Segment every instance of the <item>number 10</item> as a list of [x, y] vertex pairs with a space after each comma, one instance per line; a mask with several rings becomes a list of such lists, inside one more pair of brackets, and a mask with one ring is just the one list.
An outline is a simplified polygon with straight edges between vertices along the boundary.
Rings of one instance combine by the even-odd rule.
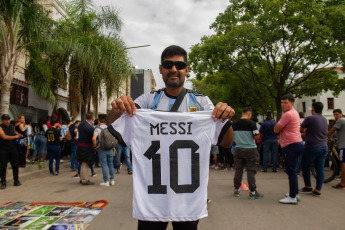
[[[175, 140], [169, 147], [170, 171], [170, 188], [176, 193], [193, 193], [200, 185], [200, 176], [199, 153], [195, 152], [200, 148], [193, 140]], [[156, 152], [160, 149], [160, 141], [152, 141], [150, 146], [144, 154], [149, 160], [152, 160], [152, 170], [153, 184], [148, 186], [148, 194], [167, 194], [167, 186], [161, 184], [161, 167], [160, 154]], [[191, 184], [179, 185], [178, 182], [178, 149], [187, 149], [191, 149]]]

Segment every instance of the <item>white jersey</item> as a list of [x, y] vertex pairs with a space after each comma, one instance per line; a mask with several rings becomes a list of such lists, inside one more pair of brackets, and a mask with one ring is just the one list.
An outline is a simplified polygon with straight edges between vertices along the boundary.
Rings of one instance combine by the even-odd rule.
[[111, 133], [116, 136], [120, 143], [131, 147], [133, 155], [133, 217], [140, 220], [153, 221], [193, 221], [207, 216], [207, 189], [209, 174], [209, 151], [212, 144], [217, 144], [218, 140], [221, 140], [231, 123], [227, 122], [214, 121], [211, 117], [212, 111], [204, 111], [191, 113], [185, 112], [163, 112], [144, 109], [138, 109], [135, 116], [130, 117], [125, 113], [108, 128]]

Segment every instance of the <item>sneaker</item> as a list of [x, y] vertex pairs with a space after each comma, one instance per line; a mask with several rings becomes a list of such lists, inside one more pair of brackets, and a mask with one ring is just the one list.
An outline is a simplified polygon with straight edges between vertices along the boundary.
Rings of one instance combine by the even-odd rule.
[[111, 186], [115, 185], [115, 180], [111, 180], [110, 185], [113, 185]]
[[120, 174], [120, 172], [117, 168], [116, 173], [116, 174]]
[[59, 172], [57, 170], [55, 173], [55, 176], [59, 175]]
[[288, 204], [293, 204], [297, 205], [298, 203], [296, 196], [295, 198], [293, 198], [289, 196], [284, 198], [280, 200], [279, 199], [279, 203]]
[[277, 169], [273, 169], [273, 171], [271, 172], [277, 173], [279, 171]]
[[303, 187], [303, 188], [299, 190], [299, 192], [304, 193], [310, 193], [314, 190], [311, 188]]
[[94, 172], [92, 175], [92, 177], [94, 177], [98, 175]]
[[18, 181], [14, 181], [14, 186], [21, 186], [22, 184], [17, 180]]
[[345, 185], [341, 185], [340, 183], [334, 186], [332, 186], [332, 188], [339, 189], [345, 189]]
[[228, 171], [228, 168], [226, 168], [222, 171]]
[[249, 190], [248, 186], [242, 182], [241, 187], [240, 185], [240, 189], [245, 191]]
[[234, 195], [235, 197], [239, 197], [240, 193], [240, 189], [235, 189], [234, 191]]
[[314, 196], [317, 197], [321, 197], [321, 193], [314, 190], [310, 193]]
[[0, 189], [2, 190], [6, 188], [6, 182], [1, 182], [1, 186]]
[[129, 170], [128, 173], [129, 174], [131, 175], [132, 174], [132, 170]]
[[262, 169], [261, 172], [267, 172], [267, 169]]
[[83, 185], [92, 185], [95, 183], [88, 180], [87, 182], [81, 182], [81, 181], [79, 182]]
[[232, 167], [230, 167], [231, 172], [233, 170], [235, 169]]
[[51, 174], [49, 175], [54, 176], [54, 173], [52, 172], [49, 173]]
[[103, 182], [99, 184], [101, 185], [99, 186], [109, 186], [109, 182]]
[[260, 199], [264, 197], [264, 196], [256, 191], [252, 192], [249, 192], [249, 199]]
[[[298, 194], [296, 194], [296, 198], [299, 203], [300, 201], [300, 195]], [[286, 193], [285, 196], [288, 197], [289, 197], [289, 193]]]
[[60, 163], [64, 162], [64, 160], [62, 159], [60, 159]]
[[210, 206], [212, 202], [212, 200], [211, 199], [207, 199], [207, 208], [208, 210]]
[[76, 175], [71, 178], [73, 178], [77, 179], [80, 178], [79, 174], [76, 174]]
[[215, 166], [214, 169], [217, 170], [220, 168], [217, 166]]

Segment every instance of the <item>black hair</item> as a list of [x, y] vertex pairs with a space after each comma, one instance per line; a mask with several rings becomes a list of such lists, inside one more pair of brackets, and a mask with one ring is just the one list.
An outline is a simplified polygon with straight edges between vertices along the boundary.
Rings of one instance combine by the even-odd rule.
[[334, 109], [333, 112], [333, 114], [337, 112], [342, 114], [342, 110], [340, 109]]
[[99, 119], [100, 124], [101, 123], [106, 123], [106, 118], [102, 117]]
[[53, 126], [57, 123], [57, 119], [55, 118], [51, 118], [50, 121], [50, 125]]
[[183, 57], [185, 62], [187, 63], [187, 52], [181, 47], [174, 45], [168, 46], [170, 47], [165, 48], [161, 55], [161, 64], [165, 58], [170, 57], [177, 55], [181, 56]]
[[319, 102], [314, 102], [313, 104], [312, 102], [312, 107], [313, 107], [315, 112], [321, 114], [322, 114], [323, 107], [323, 103]]
[[94, 124], [95, 126], [99, 125], [99, 119], [95, 119], [94, 122]]
[[26, 117], [25, 122], [27, 125], [31, 123], [31, 119], [27, 118]]
[[44, 131], [43, 126], [43, 125], [47, 123], [46, 119], [42, 117], [41, 119], [40, 117], [37, 127], [39, 131]]
[[249, 107], [245, 107], [244, 109], [243, 107], [242, 113], [245, 113], [252, 112], [252, 109]]
[[281, 97], [281, 100], [289, 100], [291, 102], [295, 102], [295, 100], [293, 96], [291, 95], [285, 95]]
[[305, 117], [305, 113], [303, 112], [299, 112], [299, 116], [300, 118], [304, 118]]

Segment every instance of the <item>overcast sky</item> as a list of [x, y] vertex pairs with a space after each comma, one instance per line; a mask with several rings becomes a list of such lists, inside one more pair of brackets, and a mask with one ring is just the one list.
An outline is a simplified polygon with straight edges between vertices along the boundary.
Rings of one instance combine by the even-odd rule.
[[[128, 47], [144, 45], [151, 45], [150, 47], [131, 49], [129, 51], [132, 62], [132, 64], [140, 69], [152, 69], [154, 75], [157, 83], [156, 89], [164, 87], [164, 83], [161, 78], [158, 68], [160, 61], [161, 52], [169, 45], [178, 45], [182, 47], [189, 53], [191, 46], [200, 42], [202, 36], [214, 33], [209, 27], [215, 20], [219, 13], [224, 12], [229, 2], [228, 0], [93, 0], [98, 5], [113, 5], [119, 10], [121, 19], [123, 20], [124, 24], [120, 35]], [[190, 83], [185, 86], [190, 88]]]

